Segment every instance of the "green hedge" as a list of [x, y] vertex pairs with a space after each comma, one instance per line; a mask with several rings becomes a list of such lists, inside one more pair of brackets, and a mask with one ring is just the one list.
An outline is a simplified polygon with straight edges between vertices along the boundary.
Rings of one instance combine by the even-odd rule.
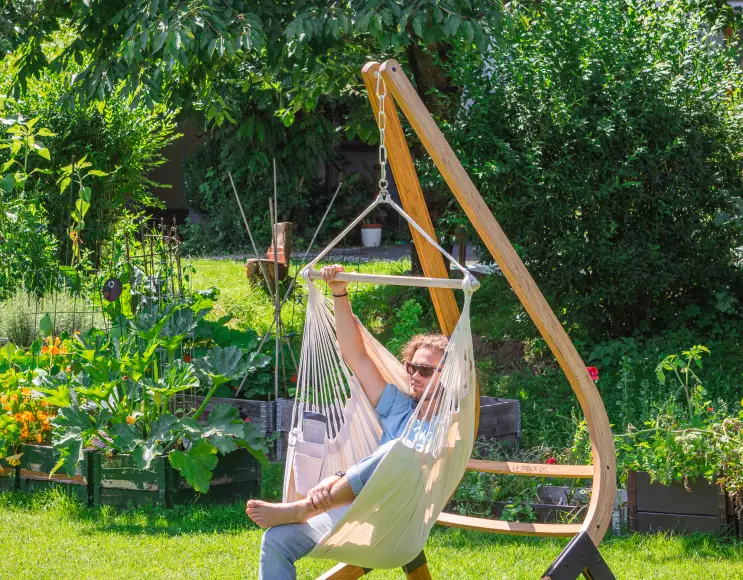
[[469, 103], [446, 129], [452, 143], [524, 261], [565, 322], [579, 324], [593, 339], [658, 331], [682, 319], [685, 324], [704, 315], [706, 324], [735, 313], [743, 286], [736, 250], [742, 243], [738, 214], [743, 194], [743, 96], [736, 47], [726, 47], [715, 33], [722, 25], [710, 24], [710, 5], [698, 2], [656, 2], [648, 0], [549, 0], [534, 6], [512, 5], [512, 17], [487, 57], [465, 51], [450, 59], [451, 72]]

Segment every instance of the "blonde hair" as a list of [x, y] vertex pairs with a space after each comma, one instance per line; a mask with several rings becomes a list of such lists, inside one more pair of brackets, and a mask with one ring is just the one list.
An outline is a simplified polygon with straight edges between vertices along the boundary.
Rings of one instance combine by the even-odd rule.
[[427, 333], [413, 336], [406, 344], [403, 348], [401, 354], [402, 361], [405, 363], [410, 362], [418, 349], [423, 348], [429, 348], [443, 352], [445, 351], [449, 341], [448, 337], [439, 333]]

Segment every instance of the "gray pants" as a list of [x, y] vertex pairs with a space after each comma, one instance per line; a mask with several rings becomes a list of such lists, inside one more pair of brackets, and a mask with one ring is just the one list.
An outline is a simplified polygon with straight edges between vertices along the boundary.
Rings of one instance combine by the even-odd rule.
[[[264, 533], [261, 544], [259, 580], [296, 580], [295, 562], [310, 553], [321, 540], [343, 516], [350, 506], [337, 507], [312, 518], [306, 523], [277, 526], [269, 529]], [[380, 447], [371, 455], [348, 469], [346, 476], [355, 496], [359, 494], [394, 441], [392, 441]]]

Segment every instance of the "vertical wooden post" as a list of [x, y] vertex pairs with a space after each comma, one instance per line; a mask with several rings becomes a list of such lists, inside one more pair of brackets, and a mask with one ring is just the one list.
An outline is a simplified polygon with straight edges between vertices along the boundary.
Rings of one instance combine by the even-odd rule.
[[549, 346], [569, 381], [585, 415], [591, 441], [594, 467], [593, 488], [589, 509], [583, 527], [595, 544], [599, 545], [610, 524], [616, 489], [616, 461], [610, 425], [602, 400], [581, 359], [570, 339], [500, 226], [469, 177], [397, 61], [389, 59], [378, 68], [390, 91], [483, 241]]

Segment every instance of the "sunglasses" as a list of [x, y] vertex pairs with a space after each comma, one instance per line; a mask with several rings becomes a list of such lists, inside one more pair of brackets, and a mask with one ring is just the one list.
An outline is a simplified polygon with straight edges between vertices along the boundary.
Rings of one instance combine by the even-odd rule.
[[436, 372], [440, 372], [440, 370], [433, 366], [427, 365], [419, 365], [408, 362], [405, 365], [406, 370], [409, 375], [412, 376], [417, 372], [421, 377], [425, 378], [429, 378]]

